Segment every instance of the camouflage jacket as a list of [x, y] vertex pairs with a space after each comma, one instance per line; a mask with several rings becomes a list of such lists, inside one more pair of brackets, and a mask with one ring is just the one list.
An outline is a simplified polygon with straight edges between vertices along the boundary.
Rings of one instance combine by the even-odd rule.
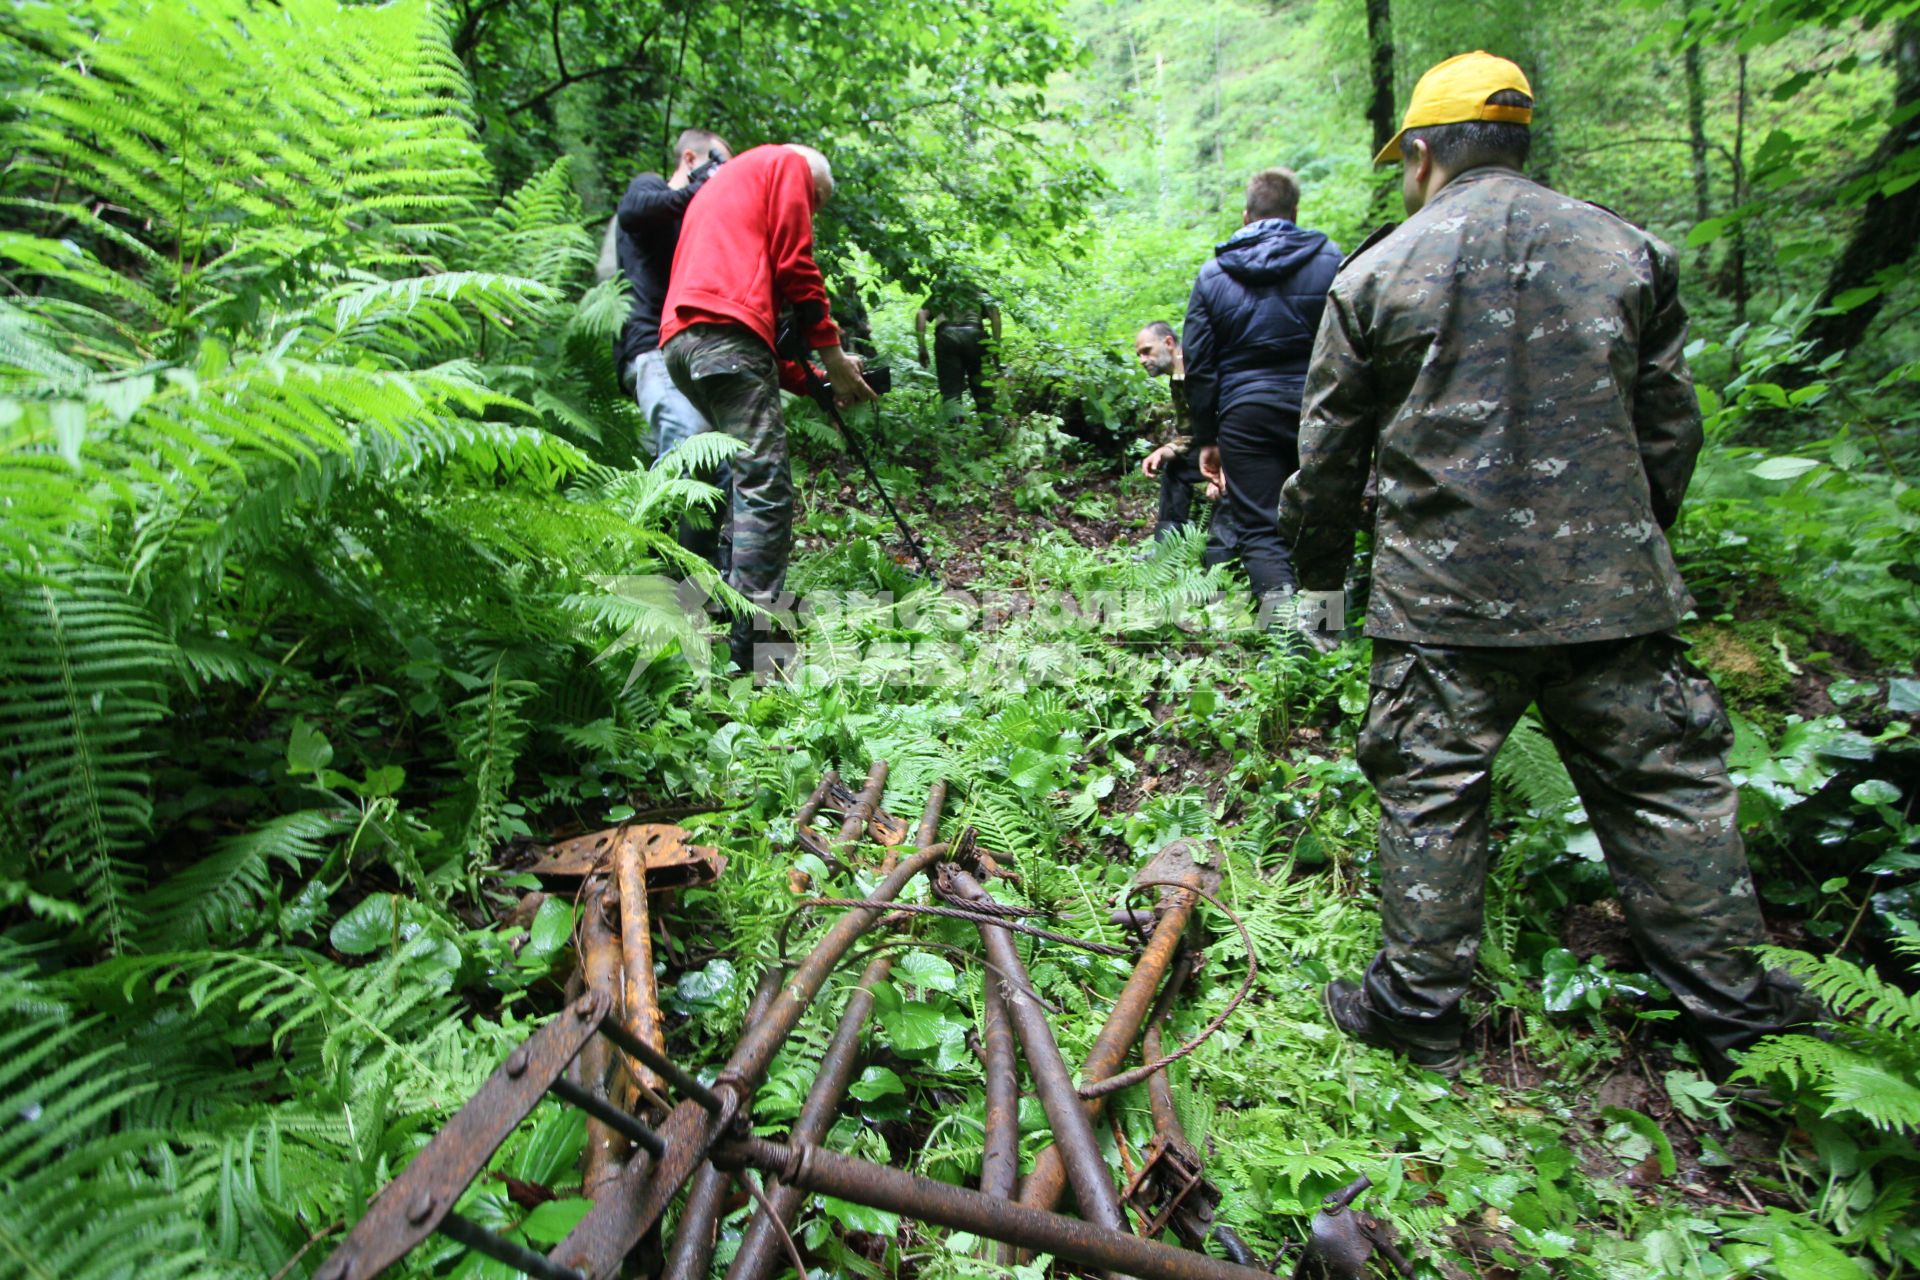
[[1176, 453], [1184, 457], [1192, 449], [1191, 422], [1186, 395], [1184, 377], [1169, 377], [1170, 400], [1167, 404], [1155, 406], [1145, 414], [1148, 438], [1157, 446], [1165, 445], [1173, 447]]
[[1418, 643], [1500, 646], [1560, 644], [1633, 636], [1672, 628], [1692, 605], [1663, 532], [1675, 520], [1702, 442], [1701, 418], [1684, 353], [1687, 319], [1677, 295], [1677, 264], [1671, 248], [1597, 206], [1558, 194], [1509, 169], [1484, 167], [1461, 174], [1397, 230], [1353, 256], [1336, 280], [1318, 333], [1303, 401], [1299, 471], [1286, 483], [1281, 512], [1303, 588], [1334, 589], [1343, 582], [1370, 468], [1379, 473], [1368, 635]]

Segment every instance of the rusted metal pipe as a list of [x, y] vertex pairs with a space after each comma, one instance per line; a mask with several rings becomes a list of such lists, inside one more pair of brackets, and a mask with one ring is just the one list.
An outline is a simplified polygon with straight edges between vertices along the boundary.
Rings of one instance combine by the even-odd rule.
[[[1027, 992], [1030, 981], [1008, 929], [983, 923], [979, 930], [990, 962], [1006, 979], [1002, 993], [1013, 1028], [1018, 1037], [1036, 1093], [1049, 1120], [1056, 1148], [1062, 1152], [1069, 1182], [1074, 1191], [1082, 1216], [1090, 1223], [1121, 1233], [1127, 1229], [1113, 1184], [1090, 1123], [1043, 1011]], [[962, 900], [994, 905], [994, 898], [967, 872], [954, 868], [947, 870], [953, 889]]]
[[[833, 1038], [821, 1060], [801, 1113], [789, 1132], [789, 1144], [817, 1144], [829, 1134], [859, 1065], [862, 1034], [875, 1002], [873, 990], [890, 975], [894, 953], [883, 953], [869, 962], [842, 1013]], [[792, 1224], [807, 1193], [803, 1190], [781, 1183], [767, 1188], [767, 1205], [754, 1214], [728, 1273], [728, 1280], [765, 1280], [785, 1259], [782, 1235]], [[924, 850], [934, 844], [946, 792], [945, 782], [936, 782], [928, 795], [918, 830], [918, 846]], [[862, 803], [877, 803], [880, 793], [872, 772]], [[894, 871], [898, 855], [889, 848], [881, 867], [883, 876]], [[855, 838], [867, 822], [866, 815], [848, 814]], [[876, 761], [877, 780], [883, 785], [886, 765]]]
[[[731, 1175], [716, 1168], [710, 1162], [701, 1164], [689, 1187], [687, 1200], [662, 1273], [665, 1277], [698, 1280], [709, 1275], [719, 1220], [723, 1212]], [[778, 966], [772, 966], [762, 976], [745, 1017], [746, 1024], [751, 1025], [763, 1017], [780, 989], [782, 972]]]
[[845, 812], [841, 829], [833, 853], [844, 864], [848, 864], [880, 802], [889, 772], [888, 761], [876, 759], [871, 762], [866, 781], [854, 804]]
[[[711, 1142], [731, 1124], [732, 1114], [712, 1117], [695, 1101], [682, 1101], [659, 1127], [668, 1152], [649, 1170], [620, 1177], [595, 1199], [595, 1206], [549, 1255], [556, 1263], [586, 1272], [592, 1280], [611, 1280], [627, 1252], [658, 1219], [701, 1163]], [[837, 920], [775, 996], [763, 1018], [749, 1026], [715, 1083], [715, 1090], [732, 1099], [734, 1109], [743, 1104], [764, 1077], [774, 1055], [851, 945], [883, 916], [884, 907], [852, 909]], [[895, 898], [906, 884], [945, 855], [945, 847], [937, 844], [906, 859], [871, 892], [872, 900]]]
[[804, 829], [812, 822], [829, 793], [839, 781], [837, 771], [829, 769], [822, 776], [814, 789], [796, 812], [795, 821], [797, 828]]
[[[1156, 992], [1178, 947], [1197, 900], [1194, 894], [1171, 889], [1163, 894], [1159, 919], [1147, 945], [1083, 1063], [1080, 1078], [1087, 1085], [1109, 1078], [1121, 1068], [1150, 1010]], [[1036, 1155], [1034, 1166], [1022, 1186], [1018, 1202], [1030, 1208], [1051, 1209], [1057, 1206], [1068, 1180], [1057, 1141]], [[1140, 874], [1143, 879], [1176, 879], [1205, 888], [1207, 870], [1195, 861], [1187, 841], [1176, 841], [1163, 848]], [[1081, 1103], [1089, 1123], [1100, 1115], [1105, 1099], [1091, 1099]]]
[[1270, 1274], [1056, 1214], [1035, 1210], [972, 1190], [841, 1155], [819, 1147], [798, 1147], [751, 1138], [724, 1141], [713, 1149], [714, 1162], [724, 1167], [760, 1169], [802, 1189], [911, 1217], [920, 1221], [1005, 1241], [1022, 1248], [1045, 1252], [1085, 1267], [1120, 1271], [1149, 1280], [1272, 1280]]
[[[833, 1037], [816, 1070], [814, 1081], [787, 1139], [792, 1144], [817, 1144], [829, 1134], [860, 1063], [862, 1034], [875, 1002], [874, 989], [889, 976], [895, 955], [889, 951], [871, 959], [844, 1008]], [[767, 1203], [753, 1215], [728, 1274], [728, 1280], [763, 1280], [785, 1260], [783, 1234], [792, 1224], [807, 1193], [783, 1183], [766, 1189]], [[856, 810], [849, 813], [841, 834], [845, 850], [859, 837], [879, 799], [888, 766], [876, 760]], [[947, 788], [941, 781], [930, 791], [918, 831], [921, 849], [933, 845]], [[882, 875], [890, 874], [897, 864], [897, 854], [889, 848], [881, 866]]]
[[[580, 964], [584, 987], [591, 992], [604, 992], [617, 1003], [620, 979], [620, 940], [608, 920], [607, 879], [597, 876], [589, 879], [582, 902], [579, 934]], [[602, 1186], [617, 1177], [631, 1147], [627, 1140], [609, 1125], [590, 1116], [586, 1124], [587, 1142], [581, 1156], [582, 1192], [590, 1197], [598, 1195]], [[604, 1037], [594, 1036], [581, 1050], [572, 1068], [575, 1083], [586, 1092], [607, 1100], [613, 1055], [612, 1047]], [[618, 1107], [623, 1101], [616, 1087], [610, 1100]]]
[[985, 1123], [980, 1190], [1003, 1199], [1013, 1199], [1018, 1185], [1018, 1073], [1013, 1034], [1000, 983], [990, 973], [982, 982], [984, 1021], [982, 1050], [985, 1085]]
[[[622, 1022], [629, 1035], [663, 1054], [666, 1046], [658, 1002], [650, 924], [645, 861], [639, 844], [623, 841], [614, 847], [613, 861], [620, 902], [620, 938], [623, 978]], [[630, 1066], [641, 1089], [657, 1098], [662, 1086], [660, 1076], [642, 1064], [634, 1061]]]

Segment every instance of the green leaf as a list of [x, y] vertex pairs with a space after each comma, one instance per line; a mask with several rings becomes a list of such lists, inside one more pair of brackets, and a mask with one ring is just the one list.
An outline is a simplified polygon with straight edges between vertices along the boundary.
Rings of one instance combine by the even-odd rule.
[[849, 1088], [850, 1095], [859, 1100], [871, 1102], [888, 1095], [904, 1095], [907, 1089], [899, 1076], [892, 1070], [881, 1066], [868, 1066]]
[[675, 987], [676, 998], [684, 1006], [694, 1011], [718, 1008], [735, 983], [736, 976], [733, 964], [725, 958], [714, 958], [703, 969], [690, 971], [682, 975]]
[[1899, 802], [1902, 794], [1899, 788], [1892, 783], [1882, 779], [1875, 778], [1864, 781], [1851, 788], [1850, 795], [1858, 803], [1871, 806], [1888, 806]]
[[1767, 458], [1749, 469], [1749, 473], [1761, 479], [1782, 481], [1795, 479], [1823, 465], [1819, 460], [1788, 456], [1776, 456]]
[[1651, 1117], [1632, 1109], [1620, 1107], [1608, 1107], [1601, 1110], [1602, 1119], [1612, 1122], [1611, 1135], [1617, 1129], [1623, 1129], [1637, 1136], [1648, 1145], [1639, 1149], [1639, 1154], [1629, 1159], [1619, 1146], [1615, 1152], [1630, 1163], [1636, 1163], [1651, 1150], [1656, 1156], [1662, 1177], [1671, 1178], [1678, 1167], [1670, 1141]]
[[570, 903], [558, 897], [548, 896], [539, 906], [530, 925], [529, 939], [521, 954], [521, 960], [532, 959], [543, 963], [548, 961], [570, 942], [574, 924], [574, 913]]
[[295, 716], [290, 729], [287, 756], [288, 770], [294, 774], [318, 774], [330, 764], [333, 758], [333, 749], [323, 734], [302, 717]]
[[521, 1230], [532, 1240], [543, 1245], [551, 1246], [563, 1240], [593, 1207], [593, 1201], [583, 1198], [569, 1197], [548, 1201], [536, 1207], [521, 1224]]
[[337, 920], [330, 931], [329, 941], [335, 949], [346, 955], [367, 955], [386, 947], [393, 941], [398, 921], [396, 915], [399, 900], [391, 893], [376, 893], [365, 898]]
[[1729, 217], [1719, 217], [1704, 220], [1696, 224], [1689, 233], [1686, 239], [1686, 247], [1693, 248], [1708, 244], [1724, 235], [1734, 220]]
[[894, 980], [905, 986], [953, 993], [957, 987], [957, 975], [953, 965], [941, 956], [920, 952], [909, 952], [897, 958], [893, 970]]
[[1920, 712], [1920, 679], [1908, 678], [1894, 678], [1889, 680], [1887, 704], [1889, 710], [1902, 713], [1911, 713]]

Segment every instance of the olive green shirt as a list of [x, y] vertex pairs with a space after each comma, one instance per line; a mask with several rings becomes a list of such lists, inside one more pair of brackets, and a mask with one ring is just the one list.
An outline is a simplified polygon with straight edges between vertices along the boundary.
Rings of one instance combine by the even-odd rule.
[[1303, 401], [1299, 471], [1286, 483], [1281, 512], [1303, 588], [1326, 590], [1342, 585], [1370, 469], [1379, 469], [1372, 588], [1365, 631], [1371, 636], [1418, 643], [1501, 646], [1564, 644], [1645, 634], [1673, 628], [1692, 605], [1664, 534], [1679, 510], [1702, 440], [1701, 418], [1685, 356], [1687, 317], [1678, 297], [1676, 256], [1667, 245], [1599, 207], [1557, 193], [1511, 170], [1488, 166], [1459, 175], [1404, 224], [1353, 257], [1335, 281], [1317, 338]]

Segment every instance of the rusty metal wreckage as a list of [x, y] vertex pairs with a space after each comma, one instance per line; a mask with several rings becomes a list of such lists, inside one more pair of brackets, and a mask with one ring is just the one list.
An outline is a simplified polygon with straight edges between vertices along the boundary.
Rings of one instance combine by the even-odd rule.
[[[1256, 965], [1247, 933], [1247, 975], [1238, 992], [1200, 1035], [1164, 1057], [1161, 1031], [1199, 957], [1183, 943], [1194, 910], [1218, 885], [1186, 840], [1170, 843], [1137, 874], [1131, 891], [1159, 890], [1154, 911], [1118, 910], [1115, 921], [1146, 936], [1133, 971], [1085, 1059], [1077, 1088], [1013, 941], [1018, 932], [1110, 953], [1120, 950], [1032, 926], [1030, 910], [996, 902], [981, 881], [1005, 874], [965, 830], [951, 845], [936, 841], [947, 786], [934, 784], [916, 830], [879, 807], [889, 768], [876, 760], [858, 794], [829, 771], [796, 814], [797, 843], [831, 867], [849, 868], [868, 837], [884, 851], [879, 883], [867, 899], [807, 898], [800, 909], [845, 908], [797, 965], [782, 957], [764, 973], [735, 1050], [707, 1085], [669, 1059], [654, 981], [649, 894], [713, 880], [726, 862], [675, 827], [628, 824], [556, 845], [532, 870], [550, 887], [577, 887], [579, 964], [567, 1009], [520, 1045], [382, 1193], [315, 1274], [313, 1280], [371, 1280], [436, 1233], [539, 1280], [612, 1280], [625, 1274], [707, 1277], [730, 1185], [737, 1180], [758, 1204], [727, 1273], [729, 1280], [767, 1280], [784, 1262], [807, 1274], [790, 1229], [807, 1194], [823, 1194], [981, 1237], [989, 1259], [1006, 1265], [1041, 1251], [1080, 1267], [1143, 1280], [1252, 1280], [1269, 1276], [1240, 1237], [1213, 1218], [1221, 1197], [1181, 1129], [1165, 1068], [1215, 1031], [1250, 990]], [[784, 1143], [752, 1136], [749, 1106], [775, 1055], [856, 941], [879, 925], [900, 926], [925, 913], [974, 922], [982, 943], [984, 1025], [977, 1043], [987, 1082], [982, 1167], [977, 1191], [835, 1153], [822, 1145], [860, 1068], [865, 1025], [901, 944], [876, 947], [846, 1001], [809, 1093]], [[565, 1239], [544, 1256], [461, 1215], [455, 1206], [498, 1149], [547, 1094], [587, 1114], [581, 1190], [594, 1206]], [[1368, 1184], [1365, 1176], [1329, 1198], [1292, 1273], [1296, 1278], [1363, 1277], [1375, 1253], [1403, 1277], [1414, 1273], [1385, 1224], [1350, 1206]], [[1117, 1192], [1093, 1129], [1111, 1092], [1145, 1080], [1157, 1135], [1142, 1158], [1124, 1193]], [[1017, 1044], [1053, 1135], [1023, 1180], [1019, 1177]], [[898, 894], [923, 873], [947, 907], [899, 903]], [[658, 1224], [684, 1188], [685, 1198], [672, 1243], [660, 1252]], [[830, 841], [811, 825], [823, 811], [842, 815], [838, 836]], [[1070, 1187], [1081, 1218], [1055, 1211]], [[1138, 1039], [1144, 1063], [1120, 1070]], [[1202, 1252], [1211, 1239], [1227, 1260]], [[1161, 1243], [1169, 1230], [1186, 1248]]]

